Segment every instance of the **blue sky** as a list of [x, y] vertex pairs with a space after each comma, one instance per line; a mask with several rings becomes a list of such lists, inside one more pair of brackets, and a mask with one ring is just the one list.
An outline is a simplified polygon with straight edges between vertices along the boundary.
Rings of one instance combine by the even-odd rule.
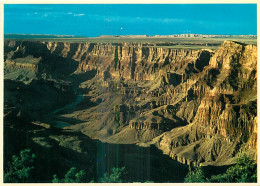
[[257, 31], [257, 12], [256, 4], [166, 4], [162, 5], [154, 4], [146, 4], [116, 5], [108, 4], [78, 5], [74, 4], [66, 5], [62, 4], [58, 5], [51, 4], [47, 5], [32, 5], [6, 4], [4, 7], [4, 33], [48, 34], [61, 34], [87, 36], [92, 37], [102, 35], [163, 35], [189, 33], [208, 34], [231, 34], [235, 35], [242, 34], [252, 34], [256, 35]]

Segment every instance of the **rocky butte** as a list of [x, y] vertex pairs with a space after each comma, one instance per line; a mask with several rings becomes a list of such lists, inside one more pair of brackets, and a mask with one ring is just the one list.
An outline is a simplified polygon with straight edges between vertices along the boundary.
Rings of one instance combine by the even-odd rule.
[[[69, 131], [74, 135], [80, 133], [107, 143], [124, 144], [134, 144], [144, 147], [154, 146], [173, 159], [183, 164], [189, 165], [193, 162], [206, 166], [220, 166], [233, 164], [239, 153], [246, 153], [256, 160], [257, 130], [257, 46], [233, 41], [225, 41], [215, 51], [204, 49], [178, 49], [159, 47], [151, 47], [138, 43], [104, 43], [25, 41], [5, 40], [5, 60], [4, 64], [5, 78], [5, 125], [10, 125], [13, 117], [24, 122], [35, 124], [43, 130], [59, 128], [63, 131]], [[30, 137], [33, 143], [47, 148], [48, 142], [34, 135]], [[8, 141], [5, 145], [12, 142], [12, 136], [7, 136]], [[83, 151], [81, 145], [78, 145], [76, 151]], [[59, 137], [60, 146], [65, 142]], [[73, 143], [67, 147], [73, 149]]]

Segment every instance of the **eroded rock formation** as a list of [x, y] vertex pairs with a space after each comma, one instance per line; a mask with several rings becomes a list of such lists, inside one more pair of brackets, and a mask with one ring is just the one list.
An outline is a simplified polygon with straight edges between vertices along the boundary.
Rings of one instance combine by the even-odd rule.
[[80, 121], [68, 128], [83, 132], [91, 137], [112, 143], [137, 143], [141, 145], [153, 144], [174, 159], [187, 164], [194, 162], [204, 164], [220, 165], [233, 163], [239, 152], [245, 152], [256, 158], [257, 118], [257, 50], [256, 46], [226, 40], [216, 51], [206, 50], [174, 49], [144, 46], [139, 43], [83, 43], [11, 41], [5, 41], [5, 78], [23, 81], [27, 77], [25, 72], [19, 76], [9, 76], [10, 72], [23, 68], [34, 74], [30, 78], [43, 78], [47, 80], [53, 78], [58, 80], [67, 79], [71, 76], [85, 74], [95, 71], [95, 77], [87, 81], [82, 81], [79, 87], [84, 94], [84, 100], [78, 105], [78, 109], [67, 113], [63, 116], [68, 119], [74, 118]]

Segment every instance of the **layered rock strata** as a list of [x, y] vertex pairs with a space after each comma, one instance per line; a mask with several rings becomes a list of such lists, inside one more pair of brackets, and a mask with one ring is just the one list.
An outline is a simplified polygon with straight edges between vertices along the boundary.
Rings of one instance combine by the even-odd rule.
[[[215, 51], [208, 50], [176, 49], [153, 47], [138, 43], [85, 43], [51, 42], [5, 41], [5, 65], [15, 68], [33, 69], [37, 78], [54, 78], [61, 79], [73, 75], [87, 74], [91, 71], [96, 71], [95, 78], [81, 83], [80, 88], [88, 102], [82, 102], [77, 110], [67, 114], [66, 117], [80, 120], [77, 124], [68, 128], [78, 130], [94, 138], [98, 138], [104, 141], [114, 143], [138, 143], [144, 145], [154, 144], [166, 154], [183, 163], [189, 164], [193, 162], [204, 164], [220, 165], [233, 163], [237, 155], [241, 152], [246, 152], [256, 158], [257, 120], [257, 98], [256, 94], [257, 86], [257, 46], [249, 45], [232, 41], [226, 41]], [[20, 59], [30, 59], [34, 61], [23, 61], [22, 65], [19, 63]], [[9, 67], [5, 69], [7, 77], [11, 70]]]

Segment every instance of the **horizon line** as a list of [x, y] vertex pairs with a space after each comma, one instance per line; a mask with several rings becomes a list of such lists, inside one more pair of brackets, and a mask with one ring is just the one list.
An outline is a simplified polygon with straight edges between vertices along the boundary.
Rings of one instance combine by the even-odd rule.
[[131, 36], [148, 37], [158, 37], [163, 36], [167, 37], [174, 36], [183, 36], [187, 35], [200, 36], [256, 36], [257, 38], [257, 34], [208, 34], [190, 33], [172, 34], [156, 34], [152, 35], [146, 34], [135, 34], [117, 35], [119, 34], [111, 35], [107, 35], [103, 34], [98, 36], [92, 36], [82, 35], [64, 34], [48, 34], [30, 33], [4, 33], [4, 35], [27, 35], [34, 36], [38, 35], [47, 36], [62, 36], [79, 37], [86, 37], [90, 38], [103, 37], [114, 37]]

